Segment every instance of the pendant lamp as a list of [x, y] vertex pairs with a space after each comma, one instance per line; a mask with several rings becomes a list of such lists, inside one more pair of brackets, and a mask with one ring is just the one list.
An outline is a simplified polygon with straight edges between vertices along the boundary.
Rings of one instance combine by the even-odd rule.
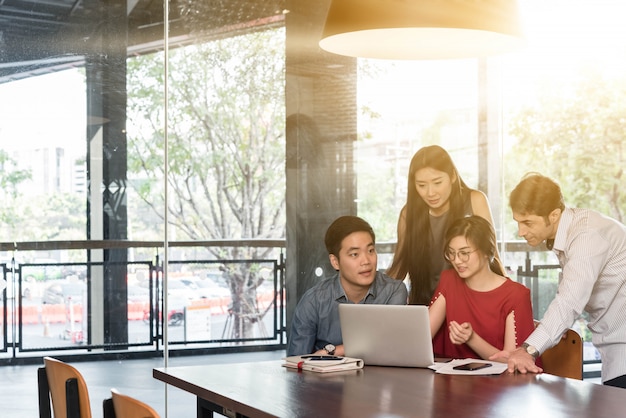
[[455, 59], [496, 55], [517, 49], [524, 45], [516, 0], [332, 0], [319, 46], [328, 52], [355, 57], [387, 59]]

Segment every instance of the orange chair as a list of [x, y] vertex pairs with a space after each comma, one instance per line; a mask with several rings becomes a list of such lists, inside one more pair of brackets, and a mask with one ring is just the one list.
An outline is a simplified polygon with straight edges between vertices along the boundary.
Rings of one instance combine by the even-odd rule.
[[581, 337], [576, 331], [569, 329], [563, 336], [560, 342], [555, 346], [545, 351], [541, 356], [544, 372], [558, 376], [582, 380], [583, 376], [583, 349]]
[[78, 370], [72, 366], [59, 360], [49, 357], [44, 357], [44, 367], [39, 369], [38, 373], [39, 393], [39, 401], [40, 417], [50, 417], [50, 400], [52, 403], [52, 408], [55, 418], [92, 418], [91, 412], [89, 395], [86, 383], [84, 379]]
[[111, 389], [112, 398], [105, 400], [103, 404], [104, 418], [159, 418], [159, 415], [153, 408], [146, 404], [129, 396], [120, 393], [115, 388]]

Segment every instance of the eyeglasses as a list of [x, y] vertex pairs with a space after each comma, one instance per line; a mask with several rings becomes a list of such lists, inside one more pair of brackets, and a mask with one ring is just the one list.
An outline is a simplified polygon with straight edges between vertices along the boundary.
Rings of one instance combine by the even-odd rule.
[[471, 251], [463, 250], [455, 252], [450, 250], [448, 250], [444, 253], [444, 257], [449, 261], [452, 262], [458, 257], [459, 261], [462, 262], [466, 262], [469, 260], [470, 254], [478, 250], [475, 250], [477, 249]]

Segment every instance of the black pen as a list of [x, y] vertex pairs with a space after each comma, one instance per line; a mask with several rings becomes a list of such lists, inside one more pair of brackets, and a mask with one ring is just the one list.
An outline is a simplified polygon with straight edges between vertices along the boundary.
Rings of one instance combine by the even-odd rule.
[[343, 358], [342, 357], [326, 355], [305, 355], [303, 356], [299, 356], [303, 359], [310, 360], [340, 360]]

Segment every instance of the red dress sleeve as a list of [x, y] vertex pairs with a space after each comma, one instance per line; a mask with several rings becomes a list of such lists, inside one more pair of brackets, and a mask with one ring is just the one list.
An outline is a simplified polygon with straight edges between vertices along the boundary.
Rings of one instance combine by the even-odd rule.
[[516, 288], [511, 294], [512, 296], [512, 307], [511, 307], [515, 314], [516, 340], [516, 347], [520, 346], [525, 340], [534, 330], [534, 321], [530, 294], [530, 290], [526, 287], [519, 283], [509, 280], [512, 286]]

